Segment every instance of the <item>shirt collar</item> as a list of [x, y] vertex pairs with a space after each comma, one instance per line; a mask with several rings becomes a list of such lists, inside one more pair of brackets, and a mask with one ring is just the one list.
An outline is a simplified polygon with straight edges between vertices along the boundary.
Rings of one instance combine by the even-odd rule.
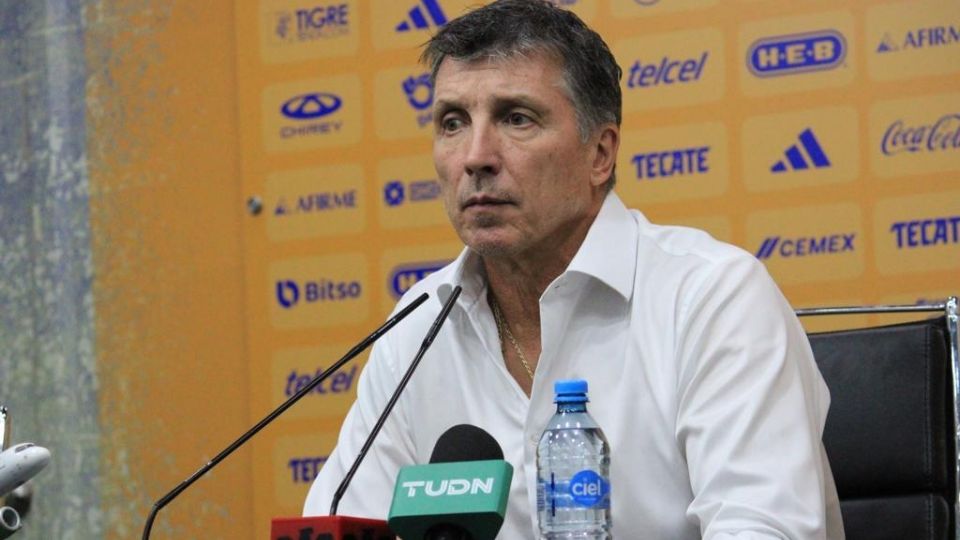
[[[606, 197], [600, 211], [591, 226], [580, 248], [563, 274], [575, 273], [594, 278], [605, 284], [626, 300], [631, 300], [637, 262], [636, 258], [638, 227], [637, 220], [614, 192], [610, 192]], [[485, 296], [486, 284], [478, 255], [466, 247], [451, 264], [437, 288], [438, 301], [445, 303], [457, 283], [463, 288], [458, 304], [467, 311]]]

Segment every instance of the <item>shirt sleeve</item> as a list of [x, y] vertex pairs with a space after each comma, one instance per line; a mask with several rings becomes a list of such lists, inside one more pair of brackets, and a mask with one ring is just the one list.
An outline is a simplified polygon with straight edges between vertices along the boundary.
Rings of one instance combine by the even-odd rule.
[[686, 304], [677, 346], [679, 360], [677, 442], [687, 461], [694, 498], [687, 511], [688, 518], [698, 520], [704, 540], [827, 539], [827, 506], [835, 501], [835, 489], [821, 441], [830, 395], [821, 377], [802, 327], [762, 264], [745, 254], [712, 270]]
[[[337, 444], [311, 486], [303, 508], [303, 516], [327, 515], [335, 492], [358, 454], [390, 397], [395, 390], [401, 377], [395, 355], [391, 351], [389, 335], [377, 343], [360, 377], [356, 400], [350, 409], [341, 427]], [[400, 466], [414, 462], [413, 444], [410, 439], [401, 399], [387, 419], [369, 452], [360, 466], [339, 504], [337, 514], [386, 520], [397, 475]]]

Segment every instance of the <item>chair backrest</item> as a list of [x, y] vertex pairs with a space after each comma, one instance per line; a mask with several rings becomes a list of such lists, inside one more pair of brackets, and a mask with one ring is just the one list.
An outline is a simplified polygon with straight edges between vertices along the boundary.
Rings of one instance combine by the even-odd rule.
[[825, 426], [824, 443], [835, 478], [848, 540], [957, 539], [957, 478], [958, 470], [956, 389], [956, 318], [951, 322], [948, 313], [934, 319], [888, 326], [809, 334], [816, 361], [831, 392], [831, 406]]

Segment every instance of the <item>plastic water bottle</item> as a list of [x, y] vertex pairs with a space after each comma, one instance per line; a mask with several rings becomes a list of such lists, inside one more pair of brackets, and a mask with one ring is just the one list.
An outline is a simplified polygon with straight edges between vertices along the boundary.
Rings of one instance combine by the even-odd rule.
[[587, 382], [583, 380], [561, 380], [555, 382], [555, 400], [558, 410], [551, 419], [540, 440], [537, 451], [537, 499], [539, 527], [542, 539], [550, 540], [571, 539], [611, 539], [611, 506], [609, 477], [610, 457], [609, 445], [602, 431], [587, 411]]

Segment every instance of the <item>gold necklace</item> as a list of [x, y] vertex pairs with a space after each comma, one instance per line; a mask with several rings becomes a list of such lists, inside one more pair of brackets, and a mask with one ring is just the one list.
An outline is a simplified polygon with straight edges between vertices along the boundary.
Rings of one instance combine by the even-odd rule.
[[532, 381], [534, 380], [534, 372], [530, 367], [521, 348], [511, 332], [508, 324], [503, 317], [498, 303], [495, 297], [491, 295], [491, 302], [498, 333], [498, 337], [502, 340], [502, 336], [506, 335], [518, 355], [524, 369]]

